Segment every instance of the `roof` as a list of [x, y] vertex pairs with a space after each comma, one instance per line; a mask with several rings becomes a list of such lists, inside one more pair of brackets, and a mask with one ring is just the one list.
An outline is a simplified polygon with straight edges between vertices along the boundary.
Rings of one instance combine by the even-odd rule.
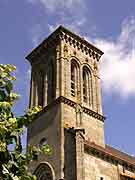
[[79, 36], [81, 35], [77, 35], [77, 34], [73, 32], [61, 25], [60, 25], [58, 29], [57, 30], [60, 28], [61, 30], [70, 35], [74, 37], [75, 38], [76, 38], [87, 45], [88, 46], [95, 49], [95, 51], [96, 51], [102, 55], [103, 54], [104, 54], [101, 50], [92, 44], [90, 43], [86, 40], [84, 39], [86, 38]]
[[90, 43], [87, 41], [82, 37], [74, 33], [68, 29], [61, 25], [57, 28], [57, 29], [44, 40], [34, 49], [33, 48], [32, 52], [25, 58], [29, 60], [30, 57], [37, 52], [38, 52], [41, 47], [46, 43], [52, 39], [53, 40], [56, 38], [58, 38], [58, 35], [61, 35], [61, 33], [64, 33], [75, 39], [81, 43], [83, 44], [90, 49], [91, 49], [100, 55], [100, 56], [104, 54], [102, 51], [95, 46]]
[[106, 145], [106, 150], [109, 154], [110, 153], [115, 156], [126, 161], [131, 163], [135, 165], [135, 157], [132, 156], [126, 153], [116, 149], [108, 145]]
[[100, 146], [96, 144], [93, 142], [85, 141], [85, 145], [89, 148], [93, 150], [95, 150], [103, 155], [103, 156], [110, 157], [110, 159], [113, 159], [119, 162], [122, 162], [122, 164], [126, 164], [135, 166], [135, 157], [132, 156], [127, 154], [126, 153], [116, 149], [108, 145], [105, 145], [105, 147]]

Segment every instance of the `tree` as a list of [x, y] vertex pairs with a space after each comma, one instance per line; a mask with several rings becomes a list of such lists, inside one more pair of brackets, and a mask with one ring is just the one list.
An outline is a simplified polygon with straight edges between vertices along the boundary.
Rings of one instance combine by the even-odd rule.
[[[27, 127], [35, 118], [37, 114], [41, 109], [40, 107], [34, 107], [28, 110], [27, 113], [22, 116], [18, 117], [15, 116], [12, 111], [12, 107], [14, 106], [15, 101], [17, 101], [19, 97], [19, 95], [18, 94], [13, 92], [13, 83], [16, 79], [14, 75], [13, 77], [13, 72], [16, 68], [15, 66], [7, 64], [7, 65], [0, 64], [0, 180], [36, 180], [35, 176], [28, 172], [28, 164], [33, 160], [37, 159], [38, 154], [42, 151], [47, 154], [51, 154], [51, 149], [48, 144], [44, 146], [40, 149], [36, 147], [32, 146], [29, 146], [26, 153], [24, 155], [21, 143], [21, 135], [23, 134], [24, 130], [24, 126]], [[10, 151], [9, 146], [10, 144], [14, 144], [15, 147], [13, 151]]]

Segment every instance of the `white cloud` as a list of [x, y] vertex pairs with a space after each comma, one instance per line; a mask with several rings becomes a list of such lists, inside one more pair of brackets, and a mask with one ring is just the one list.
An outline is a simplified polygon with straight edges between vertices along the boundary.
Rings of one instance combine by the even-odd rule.
[[52, 13], [59, 9], [65, 9], [72, 10], [78, 8], [78, 7], [83, 8], [84, 6], [84, 1], [82, 0], [65, 0], [67, 1], [63, 0], [26, 0], [29, 1], [31, 3], [40, 3], [43, 7], [44, 5], [45, 9]]
[[72, 19], [72, 21], [70, 16], [70, 22], [68, 18], [64, 18], [60, 20], [56, 24], [50, 25], [52, 24], [48, 24], [49, 31], [52, 32], [61, 24], [65, 26], [65, 27], [70, 29], [72, 31], [79, 34], [81, 33], [81, 29], [85, 23], [86, 21], [85, 17], [82, 17], [79, 22], [77, 19]]
[[[133, 18], [128, 19], [123, 22], [121, 27], [121, 31], [117, 38], [118, 39], [112, 40], [102, 39], [96, 38], [98, 39], [93, 39], [90, 37], [86, 37], [86, 39], [90, 42], [92, 42], [104, 52], [103, 58], [102, 56], [101, 60], [101, 73], [102, 85], [104, 92], [111, 93], [115, 93], [119, 94], [122, 98], [126, 98], [131, 96], [135, 96], [135, 18], [131, 17]], [[81, 33], [81, 29], [84, 24], [86, 19], [82, 19], [82, 23], [80, 19], [80, 21], [74, 20], [71, 24], [69, 20], [69, 22], [64, 19], [63, 20], [63, 24], [67, 27], [75, 32], [80, 33]], [[39, 35], [40, 35], [42, 30], [43, 30], [42, 26], [38, 25], [37, 26], [33, 32], [33, 42], [34, 42], [36, 46], [39, 40]], [[54, 25], [52, 25], [48, 24], [49, 31], [52, 32], [60, 24], [59, 22]]]
[[[112, 93], [116, 93], [125, 98], [126, 97], [135, 96], [135, 17], [130, 17], [132, 18], [127, 19], [122, 23], [121, 28], [121, 32], [115, 40], [108, 40], [104, 38], [96, 38], [94, 39], [89, 36], [90, 42], [92, 42], [104, 52], [104, 54], [101, 60], [101, 74], [102, 84], [104, 92]], [[52, 22], [53, 23], [48, 23], [48, 28], [50, 32], [54, 31], [60, 24], [64, 25], [75, 32], [81, 34], [81, 33], [89, 30], [84, 28], [88, 27], [84, 25], [91, 21], [87, 17], [85, 13], [85, 9], [87, 9], [86, 5], [86, 1], [82, 0], [65, 0], [67, 1], [61, 0], [26, 0], [34, 4], [42, 5], [48, 13], [48, 16], [53, 15], [56, 17], [56, 23]], [[44, 23], [41, 25], [37, 25], [33, 28], [32, 33], [33, 40], [34, 46], [38, 44], [40, 38], [43, 34], [43, 30], [45, 25]], [[134, 49], [134, 55], [132, 54]]]
[[121, 32], [117, 39], [115, 41], [111, 41], [103, 39], [95, 39], [94, 42], [100, 49], [104, 51], [105, 54], [103, 56], [101, 60], [101, 76], [103, 84], [103, 89], [105, 92], [112, 93], [114, 92], [118, 94], [122, 97], [126, 98], [131, 96], [135, 96], [135, 18], [132, 17], [132, 18], [125, 20], [122, 25]]
[[[26, 0], [29, 2], [33, 4], [38, 5], [44, 7], [45, 11], [43, 12], [47, 12], [47, 16], [54, 16], [55, 21], [52, 21], [52, 23], [48, 23], [48, 29], [50, 32], [54, 31], [54, 29], [60, 25], [63, 25], [77, 33], [79, 33], [81, 28], [82, 27], [83, 27], [86, 22], [85, 13], [86, 3], [82, 0], [65, 0], [67, 1], [61, 0]], [[43, 36], [43, 30], [45, 31], [46, 26], [46, 22], [44, 20], [42, 23], [34, 25], [30, 31], [31, 36], [34, 47], [38, 45], [39, 41]]]
[[39, 43], [41, 39], [41, 37], [43, 33], [43, 29], [44, 29], [41, 24], [36, 24], [32, 29], [31, 28], [29, 33], [32, 39], [33, 46], [36, 47]]

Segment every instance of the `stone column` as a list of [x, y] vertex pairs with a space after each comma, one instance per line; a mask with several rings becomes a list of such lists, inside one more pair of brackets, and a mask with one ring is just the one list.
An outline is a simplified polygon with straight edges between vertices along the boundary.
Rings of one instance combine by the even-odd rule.
[[102, 105], [101, 96], [101, 92], [100, 83], [101, 85], [100, 79], [101, 78], [97, 77], [97, 91], [98, 91], [97, 95], [97, 99], [98, 105], [97, 103], [98, 108], [96, 109], [98, 109], [98, 113], [103, 114], [102, 109]]
[[57, 45], [56, 50], [56, 97], [57, 99], [60, 95], [60, 45]]
[[81, 106], [79, 105], [81, 104], [76, 104], [76, 110], [75, 108], [76, 116], [76, 126], [77, 128], [81, 126], [82, 126], [82, 113], [83, 111]]
[[83, 70], [81, 65], [80, 70], [80, 102], [82, 105], [83, 101]]
[[83, 137], [84, 133], [84, 129], [76, 128], [78, 129], [75, 129], [76, 146], [76, 177], [77, 175], [76, 180], [84, 180], [84, 135]]
[[64, 92], [65, 88], [64, 87], [65, 83], [64, 85], [65, 77], [65, 72], [64, 69], [65, 71], [64, 64], [65, 66], [64, 59], [65, 61], [64, 56], [64, 52], [63, 51], [64, 47], [64, 43], [65, 42], [61, 41], [61, 49], [60, 62], [60, 95], [63, 96], [64, 96]]
[[32, 69], [32, 73], [31, 77], [32, 75], [31, 80], [31, 87], [30, 92], [31, 90], [30, 101], [30, 107], [37, 106], [38, 104], [38, 98], [37, 87], [38, 83], [37, 85], [38, 81], [37, 74], [35, 70], [34, 69], [33, 67]]
[[[47, 71], [46, 69], [44, 76], [44, 95], [43, 106], [44, 108], [47, 104], [47, 96], [48, 86], [47, 75]], [[45, 69], [47, 68], [46, 66]]]
[[92, 74], [92, 102], [93, 100], [92, 105], [92, 111], [93, 109], [96, 113], [97, 111], [97, 94], [96, 83], [96, 79], [95, 74], [96, 73]]
[[100, 82], [99, 71], [99, 67], [98, 66], [100, 65], [95, 63], [94, 65], [94, 69], [95, 83], [96, 97], [96, 112], [99, 112], [97, 113], [102, 114], [102, 108], [101, 95]]
[[30, 108], [33, 107], [33, 102], [34, 92], [33, 94], [34, 88], [34, 84], [33, 73], [33, 69], [32, 67], [31, 74], [31, 79], [30, 88], [30, 92], [29, 105]]
[[66, 66], [67, 70], [67, 82], [66, 86], [67, 90], [67, 96], [68, 98], [71, 97], [71, 59], [69, 62], [69, 58], [68, 56], [67, 63], [67, 68]]

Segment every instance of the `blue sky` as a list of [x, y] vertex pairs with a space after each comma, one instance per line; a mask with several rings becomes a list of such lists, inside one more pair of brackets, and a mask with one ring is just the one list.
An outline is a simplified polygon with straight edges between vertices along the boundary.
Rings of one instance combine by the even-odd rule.
[[64, 25], [74, 31], [78, 33], [86, 39], [93, 43], [101, 49], [105, 53], [101, 60], [101, 75], [102, 85], [103, 105], [104, 113], [107, 118], [105, 125], [105, 133], [106, 143], [121, 150], [125, 151], [133, 155], [135, 154], [135, 140], [134, 142], [135, 134], [135, 118], [134, 114], [135, 110], [135, 37], [135, 0], [115, 0], [111, 1], [105, 0], [100, 1], [96, 0], [27, 0], [20, 1], [16, 0], [12, 1], [10, 0], [0, 0], [0, 63], [6, 64], [9, 63], [17, 66], [17, 73], [16, 71], [17, 80], [15, 85], [17, 90], [21, 96], [20, 102], [16, 103], [15, 112], [21, 115], [28, 106], [30, 71], [30, 65], [24, 58], [30, 51], [60, 24]]

